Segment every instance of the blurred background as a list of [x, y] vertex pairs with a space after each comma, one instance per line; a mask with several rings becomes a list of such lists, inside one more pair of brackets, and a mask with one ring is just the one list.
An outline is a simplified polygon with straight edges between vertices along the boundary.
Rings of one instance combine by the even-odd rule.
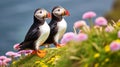
[[[93, 11], [97, 13], [97, 16], [104, 16], [105, 14], [106, 18], [110, 18], [112, 17], [108, 16], [110, 12], [112, 5], [113, 7], [113, 2], [116, 0], [74, 0], [76, 1], [72, 0], [0, 0], [0, 55], [4, 55], [5, 53], [5, 52], [13, 50], [13, 46], [14, 44], [22, 42], [29, 28], [33, 22], [33, 14], [35, 10], [36, 9], [40, 7], [47, 9], [49, 11], [51, 11], [54, 6], [59, 5], [63, 6], [64, 7], [69, 10], [71, 15], [70, 16], [65, 18], [68, 23], [68, 27], [67, 31], [73, 31], [72, 27], [74, 22], [82, 19], [82, 14], [86, 12], [87, 11]], [[51, 20], [47, 20], [48, 22]]]

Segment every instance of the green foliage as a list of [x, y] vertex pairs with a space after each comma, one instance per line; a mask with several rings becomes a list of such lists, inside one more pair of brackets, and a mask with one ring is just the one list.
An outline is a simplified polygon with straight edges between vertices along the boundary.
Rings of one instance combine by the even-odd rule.
[[90, 31], [87, 31], [83, 30], [83, 32], [88, 34], [88, 40], [82, 42], [72, 41], [68, 42], [64, 47], [60, 48], [48, 48], [44, 49], [47, 50], [47, 54], [44, 58], [40, 58], [35, 55], [30, 55], [23, 57], [22, 58], [17, 60], [17, 61], [12, 62], [11, 67], [111, 67], [116, 66], [114, 67], [119, 67], [120, 51], [118, 51], [114, 52], [110, 50], [110, 43], [115, 40], [116, 40], [120, 41], [118, 37], [117, 36], [118, 30], [120, 29], [119, 26], [115, 26], [113, 27], [116, 29], [111, 32], [106, 32], [104, 31], [104, 27], [100, 27], [99, 29], [93, 28], [90, 29]]
[[60, 49], [54, 48], [50, 48], [48, 49], [44, 49], [48, 52], [47, 55], [43, 58], [41, 58], [35, 55], [29, 55], [22, 57], [19, 59], [15, 61], [14, 60], [10, 66], [11, 67], [53, 67], [54, 65], [54, 61], [59, 57], [59, 53], [63, 53], [59, 51], [61, 50]]

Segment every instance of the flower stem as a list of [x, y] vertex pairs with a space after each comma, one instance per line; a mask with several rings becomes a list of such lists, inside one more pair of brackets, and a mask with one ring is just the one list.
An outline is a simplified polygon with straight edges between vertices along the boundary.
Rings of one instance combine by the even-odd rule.
[[100, 51], [100, 48], [96, 45], [98, 44], [92, 43], [92, 46], [98, 51]]
[[73, 27], [74, 33], [77, 34], [77, 32], [75, 28], [76, 27]]
[[92, 28], [93, 27], [93, 23], [91, 18], [89, 19], [88, 19], [90, 27]]

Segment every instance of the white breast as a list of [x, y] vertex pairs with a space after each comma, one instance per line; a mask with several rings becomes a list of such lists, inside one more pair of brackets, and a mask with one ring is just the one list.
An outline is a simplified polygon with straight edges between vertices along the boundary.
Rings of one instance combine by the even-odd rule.
[[55, 39], [56, 42], [58, 42], [58, 40], [62, 37], [65, 32], [67, 28], [67, 24], [65, 20], [63, 18], [62, 21], [58, 22], [57, 27], [58, 25], [58, 30], [57, 34], [54, 39]]
[[36, 44], [36, 49], [39, 49], [39, 46], [43, 45], [43, 44], [47, 39], [50, 33], [50, 28], [48, 24], [47, 23], [46, 21], [42, 26], [38, 27], [40, 28], [40, 33], [41, 33], [39, 38], [37, 39]]

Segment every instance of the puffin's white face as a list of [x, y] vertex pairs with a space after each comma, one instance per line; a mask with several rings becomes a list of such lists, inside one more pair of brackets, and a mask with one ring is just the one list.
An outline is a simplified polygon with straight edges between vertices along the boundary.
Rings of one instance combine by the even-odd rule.
[[34, 14], [37, 19], [51, 18], [50, 17], [51, 15], [50, 14], [47, 10], [43, 9], [39, 9], [34, 13], [36, 14]]
[[61, 7], [57, 8], [53, 11], [54, 16], [55, 15], [62, 15], [64, 13], [65, 9], [63, 8], [59, 8]]
[[70, 15], [69, 11], [64, 8], [60, 6], [56, 7], [55, 7], [52, 12], [55, 16], [69, 16]]

